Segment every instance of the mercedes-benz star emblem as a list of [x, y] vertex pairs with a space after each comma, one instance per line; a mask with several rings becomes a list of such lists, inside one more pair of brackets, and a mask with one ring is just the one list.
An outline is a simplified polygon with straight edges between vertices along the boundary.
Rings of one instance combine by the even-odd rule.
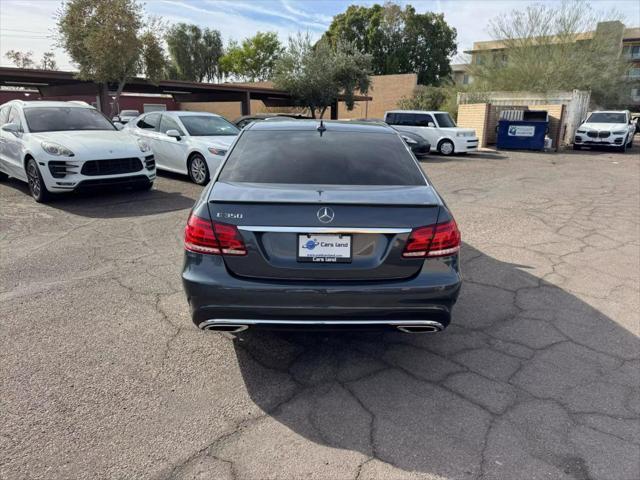
[[329, 223], [333, 221], [335, 214], [333, 210], [331, 208], [327, 207], [323, 207], [318, 210], [317, 215], [318, 220], [323, 223]]

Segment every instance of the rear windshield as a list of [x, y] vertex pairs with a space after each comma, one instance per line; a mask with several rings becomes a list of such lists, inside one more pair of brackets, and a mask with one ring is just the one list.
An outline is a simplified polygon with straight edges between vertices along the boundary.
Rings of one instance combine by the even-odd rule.
[[116, 130], [113, 125], [103, 114], [92, 108], [70, 107], [34, 107], [24, 109], [24, 113], [30, 132], [34, 133], [54, 131], [91, 130]]
[[598, 112], [591, 114], [587, 121], [587, 122], [592, 123], [626, 123], [626, 116], [624, 113], [602, 112]]
[[399, 137], [395, 134], [325, 131], [321, 137], [318, 131], [249, 131], [243, 134], [229, 156], [219, 176], [219, 181], [236, 182], [289, 184], [347, 185], [424, 185], [425, 181], [416, 163]]

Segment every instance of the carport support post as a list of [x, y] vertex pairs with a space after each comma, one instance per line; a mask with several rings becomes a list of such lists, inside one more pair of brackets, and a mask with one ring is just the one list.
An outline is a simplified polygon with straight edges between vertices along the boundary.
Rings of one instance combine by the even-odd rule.
[[98, 94], [96, 98], [97, 102], [97, 106], [99, 111], [108, 116], [111, 116], [110, 100], [108, 88], [108, 84], [98, 84]]
[[251, 100], [250, 93], [251, 92], [248, 91], [244, 92], [244, 96], [241, 101], [241, 115], [243, 116], [252, 114], [251, 113]]
[[338, 103], [339, 102], [335, 101], [331, 104], [330, 109], [330, 119], [333, 120], [337, 120], [338, 118]]

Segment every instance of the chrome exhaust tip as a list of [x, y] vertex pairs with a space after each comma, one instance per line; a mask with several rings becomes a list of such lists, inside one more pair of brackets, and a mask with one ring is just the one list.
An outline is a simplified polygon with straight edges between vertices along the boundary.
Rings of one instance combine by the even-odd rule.
[[209, 320], [204, 322], [203, 322], [198, 325], [200, 329], [210, 331], [215, 331], [233, 333], [238, 333], [248, 329], [249, 327], [248, 325], [238, 324], [223, 323], [219, 323], [213, 320]]
[[400, 331], [406, 333], [436, 333], [441, 331], [443, 328], [435, 325], [399, 325], [395, 327]]

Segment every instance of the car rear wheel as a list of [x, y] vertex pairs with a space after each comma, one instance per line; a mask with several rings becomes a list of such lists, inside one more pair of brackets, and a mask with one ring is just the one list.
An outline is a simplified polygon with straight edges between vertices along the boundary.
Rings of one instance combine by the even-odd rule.
[[204, 158], [199, 154], [194, 154], [189, 161], [188, 170], [190, 179], [195, 183], [199, 185], [206, 185], [209, 180], [209, 172], [207, 164]]
[[453, 154], [455, 150], [454, 147], [454, 143], [449, 140], [442, 140], [438, 145], [438, 152], [443, 155], [445, 156], [449, 156]]
[[34, 158], [30, 158], [27, 163], [26, 171], [27, 175], [29, 190], [33, 198], [39, 203], [44, 203], [50, 200], [51, 196], [50, 192], [48, 191], [40, 173], [37, 163]]

